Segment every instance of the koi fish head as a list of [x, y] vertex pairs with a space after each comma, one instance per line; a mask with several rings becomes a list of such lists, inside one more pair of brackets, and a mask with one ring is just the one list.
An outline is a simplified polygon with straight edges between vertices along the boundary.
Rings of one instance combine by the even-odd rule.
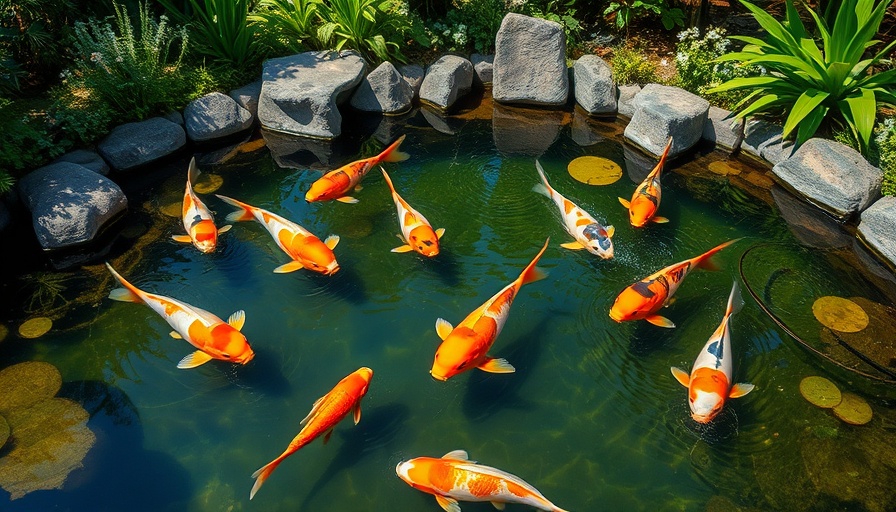
[[639, 228], [645, 226], [656, 213], [659, 200], [651, 196], [639, 196], [631, 202], [629, 209], [630, 222], [633, 227]]
[[599, 223], [594, 223], [584, 227], [583, 234], [589, 241], [586, 247], [588, 251], [604, 259], [611, 259], [614, 255], [614, 250], [611, 238], [606, 230]]
[[646, 311], [647, 299], [643, 294], [638, 292], [634, 286], [629, 286], [620, 293], [610, 310], [609, 315], [614, 321], [619, 322], [638, 319]]
[[440, 250], [439, 245], [439, 239], [437, 235], [431, 227], [424, 224], [413, 229], [409, 234], [407, 242], [415, 251], [427, 257], [432, 257], [438, 255]]
[[213, 328], [211, 333], [215, 346], [219, 349], [221, 358], [230, 362], [240, 364], [246, 364], [254, 358], [255, 354], [249, 345], [244, 335], [238, 330], [226, 323], [222, 323]]
[[396, 475], [413, 488], [426, 492], [432, 492], [433, 486], [430, 477], [430, 470], [436, 460], [429, 457], [420, 457], [401, 462], [396, 467]]
[[350, 394], [359, 399], [366, 395], [373, 375], [373, 370], [367, 367], [362, 367], [357, 370], [345, 378], [342, 382], [347, 382], [351, 389]]
[[350, 179], [344, 172], [332, 171], [313, 183], [305, 195], [306, 202], [324, 201], [338, 198], [347, 192], [350, 184]]
[[309, 270], [320, 273], [327, 276], [335, 274], [340, 269], [333, 252], [326, 244], [315, 237], [309, 237], [305, 240], [306, 244], [301, 253], [303, 265]]
[[190, 236], [196, 248], [203, 253], [211, 253], [216, 249], [218, 230], [211, 219], [203, 219], [193, 224], [190, 229]]
[[721, 412], [725, 402], [725, 398], [728, 394], [729, 386], [728, 380], [723, 372], [707, 368], [699, 368], [694, 373], [689, 384], [689, 404], [692, 418], [699, 423], [708, 423]]
[[460, 326], [452, 331], [444, 340], [436, 352], [430, 374], [436, 380], [445, 381], [456, 375], [474, 367], [475, 354], [471, 353], [472, 347], [476, 346], [476, 332], [469, 328]]

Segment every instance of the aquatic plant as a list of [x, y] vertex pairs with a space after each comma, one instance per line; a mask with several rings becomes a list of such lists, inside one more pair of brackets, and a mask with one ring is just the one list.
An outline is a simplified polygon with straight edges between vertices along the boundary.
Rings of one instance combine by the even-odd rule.
[[59, 370], [50, 363], [33, 361], [16, 364], [0, 370], [0, 388], [3, 392], [0, 396], [0, 413], [5, 414], [15, 409], [26, 408], [56, 395], [62, 384], [62, 379]]
[[57, 301], [62, 301], [63, 305], [69, 302], [61, 294], [67, 289], [63, 283], [67, 280], [67, 276], [61, 273], [47, 272], [38, 272], [25, 277], [26, 285], [31, 288], [32, 292], [24, 308], [25, 311], [31, 313], [38, 311], [45, 311], [53, 307]]
[[19, 334], [22, 338], [31, 339], [40, 337], [52, 328], [52, 320], [47, 317], [36, 317], [28, 320], [21, 324], [18, 330]]
[[869, 423], [873, 416], [873, 412], [869, 404], [859, 396], [852, 393], [843, 392], [841, 402], [832, 408], [834, 415], [846, 423], [854, 425], [863, 425]]
[[799, 387], [800, 392], [803, 397], [812, 404], [822, 408], [830, 408], [835, 406], [841, 402], [842, 396], [840, 391], [833, 382], [825, 378], [818, 376], [808, 376], [801, 380]]
[[622, 168], [610, 159], [594, 156], [582, 156], [571, 161], [568, 165], [568, 172], [577, 181], [591, 185], [609, 185], [614, 183], [622, 177], [623, 173]]
[[857, 332], [867, 327], [869, 322], [869, 316], [859, 305], [852, 301], [841, 297], [831, 296], [825, 296], [817, 299], [812, 306], [813, 316], [823, 325], [831, 329], [841, 332]]

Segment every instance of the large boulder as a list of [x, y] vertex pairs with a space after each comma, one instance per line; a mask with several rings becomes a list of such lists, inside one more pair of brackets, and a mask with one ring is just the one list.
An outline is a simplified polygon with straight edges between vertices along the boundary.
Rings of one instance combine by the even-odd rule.
[[496, 37], [496, 50], [494, 58], [493, 97], [495, 101], [510, 104], [515, 103], [548, 106], [561, 106], [566, 104], [569, 92], [569, 76], [566, 63], [566, 47], [565, 34], [561, 25], [555, 22], [514, 13], [509, 13], [504, 18]]
[[111, 167], [118, 171], [124, 171], [139, 167], [174, 153], [186, 145], [186, 135], [182, 126], [161, 117], [155, 117], [143, 121], [123, 124], [113, 129], [98, 145], [98, 152]]
[[709, 109], [708, 101], [680, 88], [655, 84], [648, 84], [633, 99], [634, 113], [624, 132], [625, 137], [647, 151], [657, 156], [661, 155], [670, 137], [674, 139], [668, 156], [672, 158], [694, 146], [702, 137], [704, 125]]
[[38, 169], [26, 175], [18, 183], [19, 193], [24, 203], [32, 215], [33, 225], [39, 243], [46, 250], [57, 249], [89, 242], [109, 220], [126, 209], [127, 199], [119, 187], [109, 179], [80, 165], [68, 162], [59, 162]]
[[261, 79], [239, 88], [233, 90], [229, 92], [229, 96], [234, 99], [237, 103], [239, 105], [248, 111], [253, 117], [253, 119], [257, 118], [258, 102], [261, 90], [262, 83]]
[[858, 229], [859, 238], [875, 252], [884, 258], [892, 268], [896, 268], [896, 197], [886, 196], [879, 199], [861, 213]]
[[732, 149], [738, 137], [738, 128], [741, 121], [733, 117], [731, 112], [725, 109], [719, 108], [714, 106], [710, 106], [705, 124], [703, 129], [702, 138], [713, 143], [720, 148]]
[[837, 219], [845, 220], [868, 207], [879, 197], [882, 178], [881, 170], [871, 165], [856, 150], [832, 140], [812, 138], [799, 147], [792, 156], [776, 164], [772, 169], [773, 176], [788, 189], [829, 213]]
[[596, 55], [584, 55], [576, 61], [573, 67], [574, 77], [574, 92], [577, 103], [591, 115], [614, 114], [617, 109], [617, 94], [616, 85], [612, 76], [612, 70], [606, 62]]
[[66, 162], [75, 163], [104, 176], [108, 175], [110, 170], [108, 165], [99, 154], [94, 151], [83, 149], [78, 149], [65, 154], [56, 159], [51, 163]]
[[449, 109], [457, 99], [470, 91], [473, 79], [473, 67], [471, 62], [465, 58], [454, 55], [445, 55], [440, 58], [428, 68], [419, 92], [419, 96], [421, 101], [443, 110]]
[[322, 51], [305, 53], [268, 60], [264, 63], [261, 90], [258, 107], [258, 118], [263, 128], [291, 134], [326, 139], [336, 138], [340, 135], [342, 117], [337, 106], [348, 100], [353, 90], [362, 81], [368, 65], [360, 55], [351, 51], [336, 52]]
[[373, 70], [363, 79], [351, 98], [351, 105], [358, 110], [369, 112], [378, 112], [389, 115], [396, 115], [406, 112], [411, 108], [414, 97], [414, 89], [402, 76], [392, 63], [386, 61]]
[[219, 92], [213, 92], [190, 102], [184, 110], [184, 117], [186, 132], [191, 141], [204, 142], [226, 137], [248, 129], [252, 126], [253, 116], [248, 110], [242, 107], [231, 97]]

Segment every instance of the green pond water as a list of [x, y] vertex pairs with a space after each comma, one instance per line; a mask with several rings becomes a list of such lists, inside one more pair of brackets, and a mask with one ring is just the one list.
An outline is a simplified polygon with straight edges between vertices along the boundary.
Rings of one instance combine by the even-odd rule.
[[[330, 278], [303, 271], [282, 275], [271, 271], [289, 260], [259, 223], [240, 223], [221, 237], [218, 251], [208, 256], [169, 238], [183, 229], [179, 219], [161, 214], [158, 209], [181, 200], [187, 159], [170, 164], [166, 177], [134, 193], [125, 225], [139, 238], [121, 238], [105, 258], [138, 287], [200, 307], [225, 318], [238, 308], [246, 311], [245, 333], [257, 356], [245, 367], [214, 360], [196, 369], [178, 370], [175, 364], [194, 348], [168, 336], [170, 327], [148, 307], [105, 299], [113, 283], [99, 262], [64, 272], [31, 272], [5, 289], [22, 298], [3, 320], [10, 332], [0, 344], [0, 367], [34, 359], [58, 366], [64, 383], [58, 395], [75, 399], [88, 411], [95, 444], [59, 490], [35, 491], [13, 501], [0, 489], [0, 511], [311, 511], [440, 511], [433, 497], [410, 488], [394, 474], [398, 461], [466, 449], [474, 460], [521, 476], [559, 506], [571, 511], [776, 510], [896, 510], [896, 415], [889, 386], [872, 384], [809, 353], [781, 331], [745, 291], [745, 306], [733, 319], [734, 379], [757, 385], [751, 395], [728, 402], [722, 415], [705, 427], [690, 420], [685, 391], [670, 374], [671, 365], [688, 369], [721, 318], [742, 254], [755, 245], [771, 243], [775, 250], [744, 261], [745, 276], [808, 337], [817, 337], [821, 327], [810, 314], [813, 301], [821, 295], [858, 296], [890, 304], [840, 253], [802, 248], [775, 208], [704, 169], [721, 155], [697, 153], [664, 175], [661, 213], [672, 222], [635, 231], [616, 196], [630, 197], [643, 170], [626, 158], [619, 138], [598, 136], [587, 147], [575, 142], [567, 122], [539, 157], [554, 188], [606, 223], [616, 226], [614, 260], [558, 247], [569, 240], [553, 203], [531, 190], [537, 179], [533, 155], [498, 150], [489, 120], [464, 120], [449, 135], [430, 128], [418, 112], [405, 125], [407, 162], [385, 164], [401, 196], [446, 232], [438, 258], [390, 253], [399, 231], [395, 209], [381, 174], [370, 172], [354, 206], [335, 202], [307, 204], [302, 197], [324, 166], [312, 161], [303, 168], [280, 168], [267, 149], [240, 154], [219, 165], [199, 163], [202, 171], [223, 177], [220, 193], [278, 213], [320, 236], [341, 235], [335, 252], [342, 270]], [[550, 277], [523, 287], [490, 354], [513, 363], [517, 373], [500, 376], [473, 370], [441, 383], [428, 375], [439, 340], [433, 324], [439, 316], [455, 324], [517, 276], [549, 236], [552, 241], [540, 263]], [[314, 401], [361, 365], [375, 370], [359, 426], [343, 420], [326, 446], [318, 440], [285, 460], [250, 503], [251, 474], [285, 450]], [[718, 254], [721, 271], [692, 271], [665, 312], [679, 327], [666, 330], [643, 322], [616, 324], [607, 313], [622, 288], [666, 266], [738, 237], [745, 238]], [[799, 381], [820, 374], [869, 401], [875, 417], [865, 426], [850, 426], [800, 397]], [[577, 182], [567, 173], [568, 162], [582, 155], [604, 156], [618, 162], [626, 173], [615, 184], [596, 187]], [[386, 144], [347, 127], [348, 144], [332, 153], [332, 168], [376, 153]], [[55, 328], [38, 339], [20, 339], [15, 329], [26, 317], [54, 315]], [[232, 209], [210, 194], [202, 196], [221, 222]], [[769, 289], [770, 275], [784, 266], [813, 279], [777, 278]], [[463, 511], [493, 511], [489, 503], [461, 503]], [[613, 124], [598, 125], [612, 135]]]

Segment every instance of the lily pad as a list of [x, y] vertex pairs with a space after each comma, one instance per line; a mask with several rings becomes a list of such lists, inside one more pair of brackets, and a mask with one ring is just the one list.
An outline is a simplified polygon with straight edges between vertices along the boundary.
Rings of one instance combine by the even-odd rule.
[[835, 406], [841, 402], [842, 396], [840, 391], [833, 382], [825, 378], [818, 376], [811, 376], [803, 378], [799, 386], [800, 392], [805, 399], [814, 405], [823, 408], [830, 408]]
[[713, 161], [708, 165], [708, 169], [713, 173], [725, 176], [730, 175], [739, 175], [742, 171], [730, 163], [725, 161]]
[[867, 423], [872, 419], [873, 413], [869, 404], [863, 399], [857, 395], [847, 392], [843, 392], [841, 402], [832, 408], [833, 414], [846, 423], [854, 425], [863, 425]]
[[33, 491], [61, 488], [70, 472], [81, 467], [84, 458], [96, 440], [96, 436], [86, 425], [89, 415], [80, 404], [69, 399], [51, 398], [28, 408], [15, 409], [6, 416], [16, 441], [9, 453], [0, 459], [0, 487], [9, 492], [11, 500], [18, 499]]
[[196, 193], [203, 194], [208, 194], [216, 191], [223, 185], [223, 177], [216, 174], [201, 174], [197, 180], [197, 182], [193, 184], [193, 188]]
[[812, 310], [815, 317], [823, 325], [833, 330], [851, 333], [863, 330], [869, 324], [869, 316], [859, 305], [852, 301], [841, 297], [831, 296], [826, 296], [818, 299], [813, 303]]
[[52, 319], [45, 317], [37, 317], [28, 320], [21, 324], [18, 330], [20, 337], [30, 339], [37, 338], [47, 333], [52, 327]]
[[160, 212], [167, 216], [172, 217], [178, 218], [182, 216], [182, 202], [176, 202], [164, 206], [160, 208]]
[[58, 369], [50, 363], [33, 361], [17, 364], [3, 369], [0, 373], [0, 413], [5, 414], [12, 410], [30, 407], [38, 402], [54, 397], [61, 387], [62, 381], [61, 375]]
[[9, 424], [3, 416], [0, 416], [0, 449], [4, 446], [10, 435], [11, 431]]
[[594, 156], [583, 156], [575, 159], [569, 163], [568, 170], [571, 176], [578, 181], [591, 185], [609, 185], [619, 180], [623, 174], [622, 168], [616, 163], [606, 158]]

